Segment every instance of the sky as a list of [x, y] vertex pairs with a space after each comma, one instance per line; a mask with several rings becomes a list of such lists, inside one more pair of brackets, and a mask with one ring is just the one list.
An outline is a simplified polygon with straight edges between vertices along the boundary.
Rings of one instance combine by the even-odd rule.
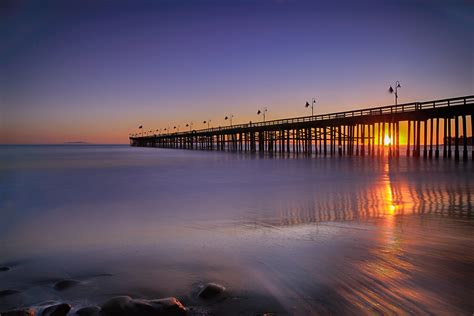
[[178, 0], [148, 1], [98, 0], [44, 1], [0, 0], [0, 144], [51, 144], [80, 141], [102, 144], [128, 143], [128, 136], [143, 124], [145, 130], [180, 126], [182, 130], [186, 124], [192, 122], [195, 129], [207, 127], [202, 122], [210, 120], [213, 127], [229, 124], [223, 118], [232, 114], [234, 124], [260, 121], [257, 110], [267, 106], [267, 119], [308, 115], [312, 112], [303, 105], [316, 97], [315, 114], [394, 104], [394, 97], [388, 93], [389, 85], [400, 80], [399, 103], [429, 100], [474, 94], [474, 2], [465, 0], [441, 1], [434, 0], [386, 1], [310, 1], [288, 0], [222, 1]]

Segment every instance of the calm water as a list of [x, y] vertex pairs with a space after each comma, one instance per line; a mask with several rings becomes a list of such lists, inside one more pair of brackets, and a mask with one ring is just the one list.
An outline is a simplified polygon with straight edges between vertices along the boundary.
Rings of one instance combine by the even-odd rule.
[[[445, 161], [425, 161], [358, 158], [316, 158], [262, 157], [240, 154], [137, 148], [125, 146], [0, 146], [0, 264], [11, 267], [10, 271], [0, 272], [0, 290], [15, 289], [18, 293], [0, 297], [0, 311], [50, 300], [65, 301], [76, 307], [99, 303], [117, 294], [145, 298], [176, 296], [197, 315], [212, 313], [224, 315], [253, 315], [266, 312], [280, 315], [337, 314], [472, 314], [474, 310], [474, 221], [473, 216], [474, 164]], [[224, 301], [210, 303], [202, 302], [195, 296], [200, 286], [208, 282], [222, 283], [227, 289]], [[56, 281], [65, 278], [80, 280], [81, 284], [59, 293], [52, 286]]]

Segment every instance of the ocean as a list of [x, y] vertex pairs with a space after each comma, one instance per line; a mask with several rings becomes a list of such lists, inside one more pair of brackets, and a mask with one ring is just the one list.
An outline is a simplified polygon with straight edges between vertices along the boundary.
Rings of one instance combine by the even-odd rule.
[[[149, 299], [173, 296], [180, 300], [192, 315], [263, 315], [426, 314], [465, 315], [474, 313], [474, 220], [473, 216], [474, 162], [398, 158], [261, 156], [257, 154], [128, 147], [124, 145], [2, 145], [0, 150], [0, 267], [6, 267], [0, 273], [0, 313], [21, 307], [36, 306], [44, 302], [66, 302], [72, 306], [72, 313], [81, 307], [96, 305], [118, 295]], [[197, 293], [210, 281], [226, 288], [218, 300], [202, 300]], [[74, 286], [60, 291], [53, 285], [62, 280], [76, 280]]]

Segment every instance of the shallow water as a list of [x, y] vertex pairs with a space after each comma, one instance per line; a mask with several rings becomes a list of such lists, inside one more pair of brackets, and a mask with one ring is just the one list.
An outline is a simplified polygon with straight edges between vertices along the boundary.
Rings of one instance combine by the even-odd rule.
[[[0, 290], [15, 289], [18, 293], [0, 297], [0, 312], [20, 306], [27, 306], [49, 300], [66, 301], [76, 307], [99, 303], [117, 294], [141, 298], [175, 296], [198, 315], [207, 313], [249, 315], [266, 312], [285, 315], [324, 314], [471, 314], [474, 310], [473, 174], [474, 164], [440, 161], [372, 159], [367, 157], [324, 158], [262, 157], [243, 154], [140, 148], [124, 146], [0, 146], [0, 266], [10, 266], [10, 271], [0, 272]], [[220, 301], [202, 302], [196, 295], [201, 285], [208, 282], [222, 283], [228, 290]], [[55, 281], [70, 278], [80, 281], [78, 285], [63, 291], [53, 289]]]

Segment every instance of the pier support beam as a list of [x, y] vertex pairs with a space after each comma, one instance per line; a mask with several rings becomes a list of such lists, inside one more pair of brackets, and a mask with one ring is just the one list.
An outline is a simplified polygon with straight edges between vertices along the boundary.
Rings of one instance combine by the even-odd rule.
[[433, 156], [433, 119], [430, 119], [430, 140], [429, 155], [430, 160]]
[[438, 159], [439, 157], [439, 118], [436, 118], [436, 141], [435, 158]]
[[323, 147], [324, 153], [325, 158], [327, 155], [327, 128], [324, 127], [323, 129], [324, 129], [323, 135], [324, 137], [324, 149]]
[[451, 134], [451, 118], [449, 117], [447, 121], [447, 131], [448, 135], [447, 140], [447, 157], [450, 158], [452, 157], [451, 142], [452, 139]]
[[447, 124], [448, 119], [446, 118], [444, 118], [444, 122], [443, 131], [444, 129], [443, 138], [443, 158], [446, 159], [447, 157], [447, 143], [448, 135], [447, 128], [448, 122]]
[[400, 156], [400, 123], [398, 120], [395, 126], [396, 126], [396, 133], [395, 138], [397, 146], [396, 147], [396, 155], [398, 159]]
[[471, 160], [473, 160], [474, 162], [474, 113], [471, 113], [470, 117], [471, 121], [471, 150], [472, 148], [471, 156]]
[[381, 155], [384, 156], [385, 146], [385, 137], [386, 131], [385, 126], [385, 122], [382, 122], [382, 130], [381, 134], [382, 142]]
[[409, 157], [410, 155], [410, 147], [411, 131], [411, 122], [412, 121], [408, 120], [407, 125], [407, 141], [406, 156]]
[[342, 126], [338, 126], [337, 128], [338, 138], [338, 152], [339, 156], [342, 156]]
[[371, 124], [372, 127], [371, 128], [372, 131], [371, 134], [372, 149], [371, 152], [373, 158], [375, 155], [375, 123]]
[[417, 127], [416, 128], [416, 155], [415, 157], [419, 158], [421, 155], [421, 122], [422, 121], [418, 120], [416, 122]]
[[455, 161], [459, 161], [460, 157], [459, 148], [459, 117], [457, 116], [455, 116], [455, 151], [454, 149], [455, 157]]
[[426, 159], [427, 157], [427, 148], [428, 144], [427, 135], [427, 131], [428, 127], [427, 120], [425, 120], [423, 124], [424, 128], [423, 146], [423, 158]]
[[467, 141], [467, 128], [466, 115], [463, 115], [462, 117], [463, 135], [463, 160], [466, 161], [468, 160]]
[[361, 156], [365, 156], [365, 132], [366, 126], [365, 124], [361, 124], [361, 150], [360, 152]]

